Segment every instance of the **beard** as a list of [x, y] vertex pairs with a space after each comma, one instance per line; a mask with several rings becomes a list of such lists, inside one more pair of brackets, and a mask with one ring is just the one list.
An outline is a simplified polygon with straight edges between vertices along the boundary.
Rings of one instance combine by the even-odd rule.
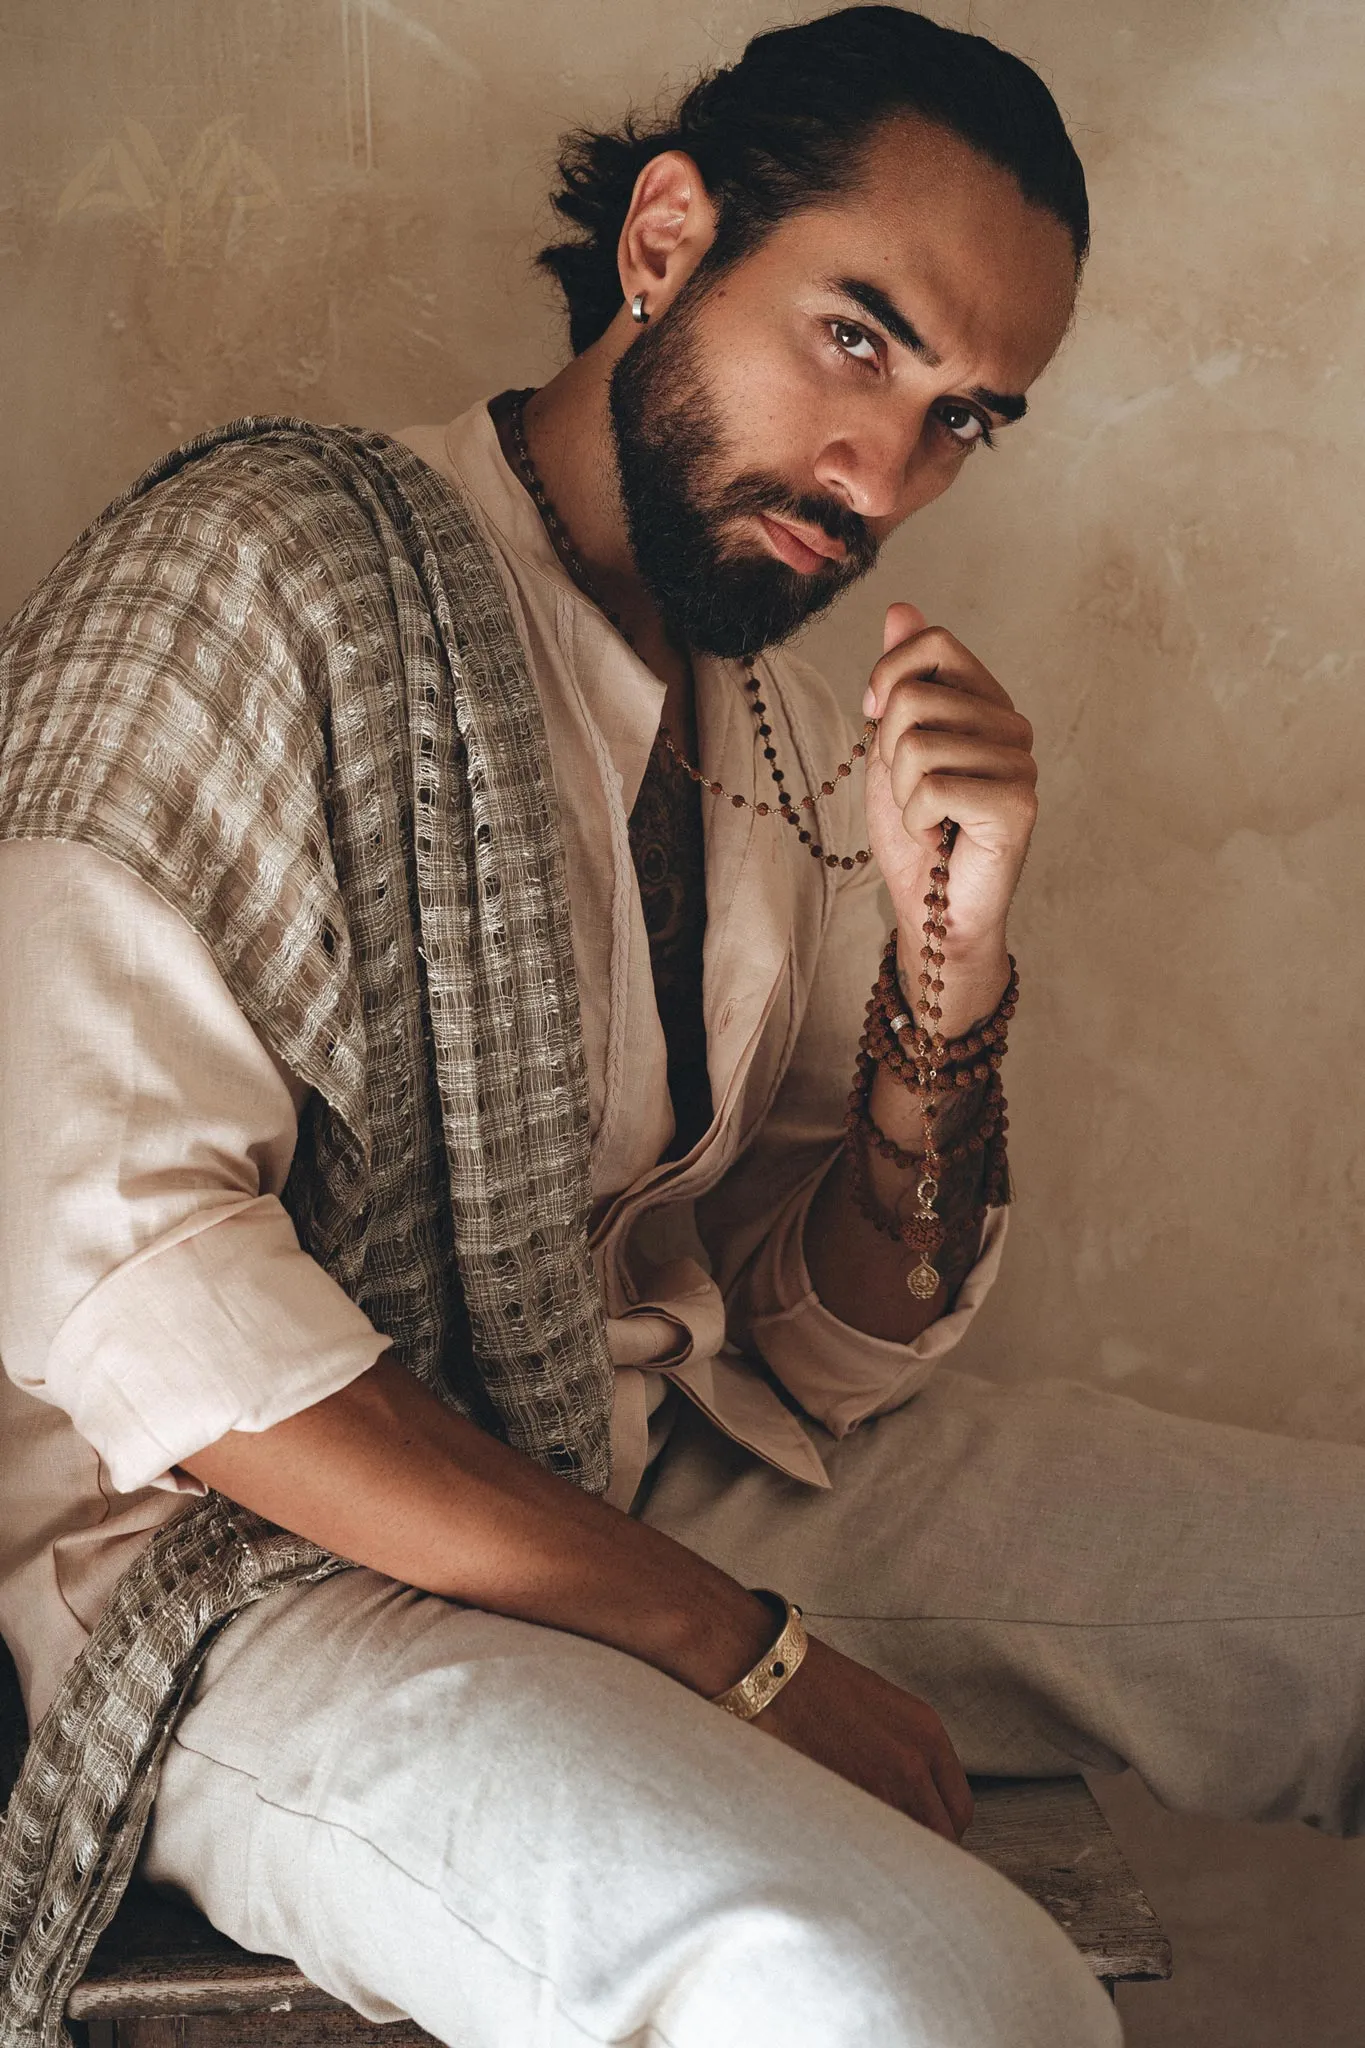
[[[672, 638], [703, 653], [732, 659], [781, 644], [874, 566], [879, 548], [862, 519], [835, 499], [794, 493], [781, 479], [757, 470], [735, 473], [726, 458], [725, 439], [703, 369], [694, 316], [708, 287], [689, 286], [670, 309], [634, 341], [612, 372], [610, 410], [620, 492], [636, 569]], [[761, 513], [802, 522], [843, 543], [847, 553], [809, 573], [797, 571], [756, 544], [730, 537], [737, 522]]]

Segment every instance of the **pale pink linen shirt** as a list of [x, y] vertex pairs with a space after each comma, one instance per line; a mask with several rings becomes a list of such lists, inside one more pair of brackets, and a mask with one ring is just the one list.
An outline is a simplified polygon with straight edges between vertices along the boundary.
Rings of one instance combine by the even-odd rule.
[[[0, 1630], [15, 1652], [31, 1714], [42, 1712], [121, 1571], [195, 1483], [181, 1462], [231, 1429], [263, 1430], [340, 1389], [372, 1365], [388, 1341], [299, 1245], [281, 1200], [305, 1092], [246, 1024], [200, 939], [151, 889], [117, 864], [82, 845], [0, 844]], [[883, 930], [873, 870], [831, 872], [811, 861], [777, 820], [707, 802], [704, 1006], [715, 1121], [686, 1157], [659, 1165], [673, 1132], [666, 1057], [626, 825], [660, 719], [664, 688], [566, 576], [480, 405], [446, 428], [410, 429], [401, 438], [472, 498], [504, 576], [540, 697], [559, 795], [589, 1086], [595, 1253], [617, 1371], [611, 1500], [628, 1506], [651, 1454], [650, 1415], [670, 1381], [736, 1439], [802, 1482], [828, 1484], [816, 1448], [762, 1369], [837, 1436], [912, 1395], [969, 1323], [997, 1270], [1006, 1218], [995, 1211], [954, 1309], [909, 1346], [876, 1339], [840, 1323], [813, 1295], [801, 1247], [808, 1202], [839, 1146], [842, 1103]], [[848, 753], [849, 731], [824, 682], [805, 666], [779, 656], [763, 672], [795, 782]], [[734, 665], [696, 662], [702, 767], [730, 789], [755, 795], [764, 766]], [[861, 795], [846, 781], [822, 812], [828, 844], [860, 844]]]

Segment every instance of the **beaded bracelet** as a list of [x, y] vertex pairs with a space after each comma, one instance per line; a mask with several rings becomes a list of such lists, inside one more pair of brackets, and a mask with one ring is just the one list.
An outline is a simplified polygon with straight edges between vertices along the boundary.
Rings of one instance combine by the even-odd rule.
[[[1019, 988], [1017, 965], [1011, 956], [1009, 982], [994, 1015], [952, 1042], [913, 1024], [905, 1010], [896, 964], [897, 933], [891, 932], [869, 1003], [844, 1122], [853, 1171], [853, 1192], [858, 1208], [877, 1229], [903, 1243], [919, 1260], [906, 1284], [918, 1298], [929, 1298], [940, 1282], [933, 1260], [945, 1241], [948, 1227], [937, 1210], [942, 1178], [949, 1165], [963, 1163], [974, 1151], [986, 1154], [982, 1194], [968, 1222], [978, 1228], [988, 1208], [1009, 1202], [1011, 1191], [1006, 1149], [1008, 1119], [1000, 1071]], [[869, 1107], [876, 1067], [883, 1066], [920, 1101], [925, 1133], [924, 1153], [914, 1154], [889, 1137], [876, 1122]], [[975, 1130], [945, 1153], [935, 1143], [935, 1126], [942, 1099], [952, 1092], [984, 1083], [985, 1092]], [[884, 1209], [873, 1192], [867, 1155], [871, 1147], [901, 1171], [917, 1171], [921, 1177], [912, 1191], [917, 1210], [908, 1218]], [[941, 1013], [935, 1000], [942, 988], [940, 934], [926, 927], [921, 1007], [933, 1024]], [[902, 1051], [901, 1039], [910, 1034], [911, 1056]]]
[[[898, 934], [891, 932], [867, 1012], [866, 1041], [875, 1060], [915, 1093], [926, 1093], [925, 1075], [931, 1063], [942, 1083], [961, 1089], [988, 1079], [990, 1072], [998, 1069], [1006, 1047], [1008, 1026], [1016, 1011], [1019, 983], [1017, 965], [1011, 955], [1008, 985], [993, 1015], [955, 1040], [932, 1039], [921, 1027], [915, 1026], [906, 1008], [896, 967]], [[942, 982], [925, 973], [920, 977], [931, 994]], [[911, 1051], [908, 1058], [903, 1044], [908, 1036]]]
[[[857, 1101], [851, 1096], [844, 1120], [845, 1129], [860, 1136], [885, 1159], [900, 1170], [907, 1171], [923, 1167], [923, 1155], [910, 1152], [888, 1136], [875, 1121], [866, 1100], [860, 1094]], [[941, 1168], [962, 1163], [974, 1153], [983, 1151], [991, 1140], [1008, 1129], [1003, 1090], [993, 1076], [992, 1087], [985, 1100], [979, 1125], [957, 1145], [936, 1155]]]
[[[924, 1263], [931, 1263], [941, 1248], [947, 1236], [946, 1224], [935, 1210], [922, 1205], [907, 1218], [900, 1213], [900, 1202], [894, 1212], [883, 1208], [872, 1189], [868, 1168], [866, 1147], [856, 1132], [851, 1134], [849, 1147], [853, 1171], [853, 1189], [859, 1210], [878, 1231], [901, 1243]], [[986, 1203], [979, 1203], [968, 1220], [969, 1227], [978, 1227], [986, 1214]]]

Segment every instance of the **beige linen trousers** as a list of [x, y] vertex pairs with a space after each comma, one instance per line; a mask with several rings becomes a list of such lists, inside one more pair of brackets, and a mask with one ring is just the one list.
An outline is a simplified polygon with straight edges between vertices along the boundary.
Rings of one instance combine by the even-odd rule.
[[[1115, 2014], [1047, 1917], [972, 1858], [639, 1663], [575, 1637], [456, 1607], [361, 1571], [269, 1602], [233, 1623], [213, 1653], [170, 1753], [144, 1864], [246, 1945], [290, 1953], [313, 1978], [378, 2020], [409, 2014], [444, 2042], [490, 2048], [1089, 2048], [1119, 2040]], [[777, 1586], [805, 1605], [813, 1631], [936, 1704], [969, 1770], [1030, 1775], [1132, 1764], [1169, 1806], [1355, 1830], [1365, 1774], [1365, 1452], [1176, 1419], [1074, 1384], [1002, 1387], [943, 1369], [907, 1406], [838, 1441], [818, 1436], [834, 1487], [818, 1493], [784, 1477], [684, 1408], [635, 1511], [751, 1584]]]

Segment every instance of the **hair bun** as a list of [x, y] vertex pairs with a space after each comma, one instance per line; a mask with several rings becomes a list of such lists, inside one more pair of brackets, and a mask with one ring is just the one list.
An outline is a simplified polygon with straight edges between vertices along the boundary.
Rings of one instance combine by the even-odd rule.
[[639, 172], [656, 155], [681, 148], [694, 157], [717, 212], [717, 234], [705, 261], [711, 269], [742, 259], [788, 214], [848, 188], [859, 167], [861, 150], [880, 123], [908, 114], [942, 125], [1013, 175], [1025, 199], [1051, 212], [1069, 230], [1078, 272], [1088, 247], [1089, 218], [1083, 171], [1048, 88], [1026, 64], [982, 37], [944, 28], [907, 7], [858, 5], [753, 38], [738, 63], [698, 79], [669, 121], [625, 121], [615, 133], [579, 132], [566, 138], [559, 161], [561, 184], [551, 203], [578, 235], [542, 250], [538, 264], [557, 279], [569, 307], [571, 344], [577, 354], [601, 336], [622, 304], [617, 246]]

